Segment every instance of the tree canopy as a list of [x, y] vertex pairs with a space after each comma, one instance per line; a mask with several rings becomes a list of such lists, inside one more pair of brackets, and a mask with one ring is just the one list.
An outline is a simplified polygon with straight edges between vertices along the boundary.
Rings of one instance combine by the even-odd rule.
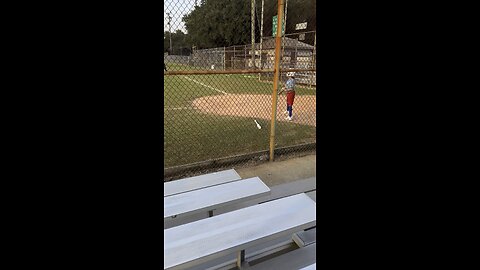
[[[188, 34], [184, 38], [186, 44], [194, 45], [198, 48], [207, 48], [247, 44], [251, 43], [251, 2], [248, 0], [202, 0], [189, 14], [185, 15], [182, 19]], [[299, 23], [307, 22], [307, 29], [301, 31], [313, 31], [316, 27], [316, 0], [289, 0], [288, 4], [286, 33], [294, 33], [299, 31], [295, 29], [295, 25]], [[277, 14], [277, 0], [265, 0], [264, 7], [264, 37], [272, 36], [272, 17]], [[255, 40], [259, 42], [260, 30], [261, 0], [256, 0]]]
[[229, 46], [237, 44], [245, 44], [250, 36], [250, 1], [226, 0], [209, 0], [204, 1], [191, 12], [183, 17], [183, 21], [188, 32], [188, 37], [189, 41], [199, 48], [204, 48], [225, 46]]
[[187, 35], [180, 30], [177, 30], [174, 34], [173, 32], [171, 36], [172, 44], [172, 53], [170, 50], [170, 32], [166, 31], [164, 33], [164, 52], [168, 52], [169, 54], [184, 55], [188, 55], [190, 54], [192, 45], [189, 42], [188, 44]]

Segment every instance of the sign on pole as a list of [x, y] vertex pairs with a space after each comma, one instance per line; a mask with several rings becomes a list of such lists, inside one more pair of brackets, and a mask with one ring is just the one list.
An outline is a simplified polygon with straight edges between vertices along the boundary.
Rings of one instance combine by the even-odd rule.
[[[272, 21], [273, 25], [272, 30], [272, 35], [275, 36], [276, 36], [277, 32], [277, 15], [275, 15], [274, 17], [273, 15], [273, 19]], [[283, 20], [282, 23], [282, 31], [281, 35], [283, 36], [285, 33], [285, 24]]]

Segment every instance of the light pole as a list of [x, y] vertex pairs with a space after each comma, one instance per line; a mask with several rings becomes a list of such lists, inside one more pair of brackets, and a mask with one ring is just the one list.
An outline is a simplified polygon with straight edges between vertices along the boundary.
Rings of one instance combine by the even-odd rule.
[[168, 17], [169, 22], [168, 20], [168, 24], [169, 28], [170, 40], [170, 56], [173, 53], [172, 48], [171, 30], [171, 21], [172, 17], [171, 17], [169, 12], [166, 13]]

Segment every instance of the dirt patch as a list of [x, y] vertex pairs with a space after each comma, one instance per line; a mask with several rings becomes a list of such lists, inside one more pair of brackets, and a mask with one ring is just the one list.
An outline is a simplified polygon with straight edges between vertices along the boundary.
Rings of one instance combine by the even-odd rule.
[[[234, 94], [207, 96], [195, 99], [192, 103], [194, 108], [204, 113], [228, 116], [232, 116], [249, 117], [259, 119], [270, 120], [272, 99], [271, 95]], [[296, 95], [293, 107], [293, 123], [305, 124], [306, 125], [316, 126], [316, 96], [312, 95]], [[284, 112], [286, 111], [286, 95], [279, 95], [277, 102], [277, 121], [286, 121]]]

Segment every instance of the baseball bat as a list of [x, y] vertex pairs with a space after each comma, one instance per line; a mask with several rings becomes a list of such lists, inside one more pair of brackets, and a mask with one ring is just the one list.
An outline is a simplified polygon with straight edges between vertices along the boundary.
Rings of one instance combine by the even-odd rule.
[[261, 129], [261, 127], [257, 121], [255, 119], [254, 121], [256, 124], [258, 129]]

